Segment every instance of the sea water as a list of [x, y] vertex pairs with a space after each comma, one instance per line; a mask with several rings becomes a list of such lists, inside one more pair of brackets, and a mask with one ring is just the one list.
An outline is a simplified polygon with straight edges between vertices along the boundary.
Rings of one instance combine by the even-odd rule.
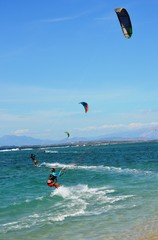
[[[143, 239], [153, 234], [158, 234], [158, 142], [144, 142], [142, 143], [106, 144], [87, 146], [78, 146], [54, 147], [35, 149], [9, 149], [0, 151], [0, 183], [1, 187], [0, 202], [0, 240], [28, 240], [32, 239], [45, 240], [51, 239], [62, 240], [132, 240]], [[48, 187], [47, 182], [52, 166], [58, 171], [65, 167], [65, 173], [57, 179], [61, 186], [57, 189]], [[36, 158], [39, 163], [39, 167], [35, 167], [30, 157], [31, 154], [36, 154]]]

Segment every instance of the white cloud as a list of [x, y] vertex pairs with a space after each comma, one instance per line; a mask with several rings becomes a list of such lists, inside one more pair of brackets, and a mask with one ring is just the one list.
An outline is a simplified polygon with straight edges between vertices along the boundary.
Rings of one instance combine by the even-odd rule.
[[118, 130], [135, 130], [145, 128], [157, 128], [158, 126], [158, 122], [144, 123], [138, 123], [134, 122], [136, 123], [122, 124], [114, 124], [98, 126], [92, 126], [81, 128], [76, 128], [76, 130], [83, 132], [97, 131], [102, 130], [106, 130], [113, 131], [115, 128], [116, 132]]
[[64, 17], [58, 17], [56, 18], [44, 19], [39, 22], [48, 23], [53, 23], [67, 21], [76, 19], [81, 17], [85, 15], [90, 13], [91, 11], [92, 10], [89, 10], [85, 11], [75, 15]]
[[71, 20], [77, 18], [75, 16], [73, 17], [62, 17], [58, 18], [46, 19], [45, 19], [40, 22], [49, 23], [53, 23], [58, 22]]
[[[88, 9], [75, 15], [65, 17], [61, 17], [46, 19], [41, 20], [40, 22], [47, 23], [53, 23], [65, 21], [72, 20], [79, 18], [83, 16], [89, 15], [90, 14], [96, 12], [97, 9], [95, 5], [95, 8]], [[102, 8], [102, 6], [99, 7]], [[99, 11], [99, 8], [98, 9]]]
[[12, 134], [17, 136], [21, 136], [29, 132], [29, 129], [20, 129], [18, 130], [14, 130], [16, 131], [12, 132]]

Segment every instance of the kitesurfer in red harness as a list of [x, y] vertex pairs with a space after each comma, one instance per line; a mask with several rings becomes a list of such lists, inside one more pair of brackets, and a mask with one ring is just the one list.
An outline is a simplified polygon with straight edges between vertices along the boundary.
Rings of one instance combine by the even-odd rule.
[[47, 181], [47, 185], [50, 187], [54, 187], [56, 188], [60, 187], [59, 183], [57, 181], [57, 176], [60, 176], [60, 173], [56, 173], [54, 168], [51, 169], [51, 175], [50, 173], [49, 177]]

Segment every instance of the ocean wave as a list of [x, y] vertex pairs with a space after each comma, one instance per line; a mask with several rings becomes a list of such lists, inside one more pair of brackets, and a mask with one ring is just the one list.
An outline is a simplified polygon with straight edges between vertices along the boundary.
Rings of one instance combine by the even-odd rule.
[[[21, 217], [21, 210], [18, 216], [16, 221], [9, 222], [0, 224], [0, 232], [5, 233], [9, 231], [15, 231], [27, 228], [30, 228], [34, 226], [46, 224], [49, 222], [56, 222], [65, 221], [69, 217], [93, 216], [105, 213], [106, 212], [116, 210], [117, 208], [121, 208], [121, 203], [128, 199], [133, 197], [133, 195], [119, 195], [115, 189], [108, 187], [98, 187], [93, 188], [86, 185], [78, 184], [80, 185], [67, 187], [63, 186], [59, 188], [52, 191], [48, 197], [47, 195], [47, 207], [43, 210], [38, 208], [38, 209], [35, 213], [35, 208], [33, 212], [28, 213], [26, 217]], [[43, 205], [46, 200], [42, 197], [36, 197], [36, 201], [37, 200], [43, 201]], [[51, 214], [53, 210], [53, 215]]]
[[[133, 195], [119, 195], [117, 194], [115, 189], [110, 189], [106, 187], [92, 188], [87, 185], [78, 185], [74, 187], [61, 187], [52, 192], [50, 196], [52, 197], [59, 196], [63, 198], [64, 200], [63, 204], [67, 204], [65, 206], [66, 209], [68, 202], [74, 212], [73, 215], [75, 216], [79, 216], [83, 215], [87, 216], [94, 215], [102, 214], [110, 210], [115, 209], [118, 202], [120, 202], [124, 201], [129, 198], [133, 198], [135, 196]], [[65, 217], [69, 217], [69, 213], [67, 210], [67, 214]], [[72, 217], [72, 212], [71, 215]]]
[[53, 150], [55, 151], [51, 150], [44, 150], [45, 153], [52, 153], [50, 154], [58, 153], [58, 151]]
[[54, 153], [58, 154], [56, 153], [65, 154], [80, 154], [80, 152], [76, 151], [72, 150], [74, 151], [70, 150], [72, 151], [60, 151], [59, 153], [59, 150], [44, 150], [44, 153], [54, 154]]
[[10, 231], [19, 230], [29, 228], [38, 224], [38, 222], [40, 215], [38, 214], [34, 214], [32, 215], [28, 215], [30, 216], [20, 218], [18, 221], [15, 221], [3, 224], [0, 224], [0, 232], [2, 233], [6, 233]]
[[93, 170], [106, 171], [115, 172], [127, 174], [151, 174], [154, 172], [150, 171], [146, 171], [134, 169], [126, 168], [116, 167], [110, 166], [106, 166], [101, 165], [97, 166], [77, 166], [78, 169]]
[[103, 171], [114, 172], [124, 174], [132, 174], [139, 175], [137, 174], [144, 175], [151, 175], [154, 173], [151, 171], [145, 171], [137, 169], [127, 168], [116, 167], [110, 166], [99, 165], [97, 166], [93, 165], [89, 166], [85, 165], [67, 164], [62, 164], [57, 162], [53, 163], [48, 163], [44, 162], [39, 166], [44, 166], [49, 168], [56, 167], [60, 168], [77, 169], [86, 170], [99, 171]]
[[40, 164], [40, 166], [44, 166], [50, 168], [56, 167], [61, 168], [67, 168], [74, 169], [78, 166], [74, 164], [62, 164], [57, 162], [53, 163], [48, 163], [44, 162]]
[[6, 152], [19, 151], [30, 151], [34, 149], [32, 148], [13, 148], [9, 149], [1, 149], [0, 152]]
[[43, 150], [47, 150], [58, 149], [69, 148], [71, 146], [56, 146], [52, 147], [42, 147], [39, 149]]
[[125, 195], [111, 197], [107, 197], [107, 195], [115, 193], [117, 191], [114, 189], [110, 189], [106, 187], [94, 187], [96, 188], [89, 187], [86, 185], [79, 184], [79, 185], [71, 187], [66, 187], [62, 186], [54, 191], [50, 194], [51, 197], [56, 196], [60, 196], [64, 199], [76, 199], [82, 200], [86, 199], [95, 198], [96, 201], [100, 200], [102, 202], [107, 202], [114, 203], [112, 202], [123, 200], [130, 197], [133, 197], [133, 195]]
[[28, 151], [33, 150], [33, 148], [21, 148], [21, 151]]
[[21, 150], [18, 148], [14, 148], [10, 149], [4, 149], [0, 150], [0, 152], [6, 152], [17, 151]]

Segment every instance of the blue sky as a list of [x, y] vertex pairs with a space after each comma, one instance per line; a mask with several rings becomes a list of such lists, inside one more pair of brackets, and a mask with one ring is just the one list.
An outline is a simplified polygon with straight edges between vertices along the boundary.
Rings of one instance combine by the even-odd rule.
[[[158, 19], [157, 14], [158, 0], [135, 0], [131, 1], [115, 0], [111, 1], [99, 0], [23, 0], [0, 0], [0, 27], [1, 31], [0, 44], [0, 124], [1, 128], [0, 136], [13, 134], [30, 136], [43, 139], [65, 139], [64, 131], [69, 131], [72, 137], [87, 137], [104, 135], [130, 129], [137, 129], [146, 127], [150, 129], [158, 127], [158, 46], [158, 34], [157, 29]], [[133, 29], [132, 39], [126, 39], [123, 35], [116, 14], [113, 10], [118, 7], [126, 8], [131, 18]], [[85, 101], [89, 103], [89, 111], [86, 115], [83, 108], [78, 102]]]

